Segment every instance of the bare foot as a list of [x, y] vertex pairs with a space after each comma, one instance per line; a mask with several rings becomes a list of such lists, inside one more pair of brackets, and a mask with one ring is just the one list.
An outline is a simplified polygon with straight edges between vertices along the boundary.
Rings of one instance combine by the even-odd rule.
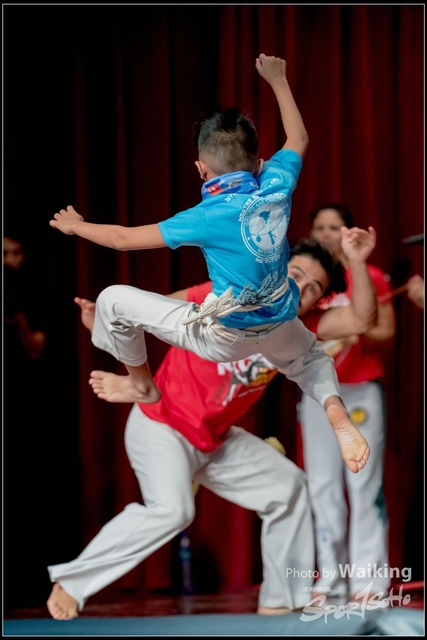
[[94, 323], [95, 309], [96, 306], [94, 302], [81, 298], [77, 297], [73, 299], [77, 305], [81, 308], [81, 319], [84, 326], [92, 332]]
[[352, 472], [356, 473], [365, 466], [370, 454], [370, 451], [367, 442], [360, 432], [351, 421], [346, 411], [338, 405], [330, 405], [326, 411], [327, 417], [338, 440], [341, 450], [343, 458], [347, 466]]
[[150, 404], [159, 401], [161, 397], [161, 393], [154, 383], [147, 385], [147, 391], [141, 391], [134, 386], [130, 376], [124, 376], [102, 371], [92, 371], [89, 382], [94, 392], [99, 398], [112, 403], [145, 403]]
[[58, 620], [69, 620], [78, 616], [78, 602], [71, 596], [56, 582], [53, 586], [52, 591], [47, 602], [47, 607], [52, 617]]
[[292, 612], [289, 608], [281, 607], [283, 608], [273, 608], [261, 606], [259, 606], [257, 610], [257, 613], [263, 615], [279, 615], [288, 614]]

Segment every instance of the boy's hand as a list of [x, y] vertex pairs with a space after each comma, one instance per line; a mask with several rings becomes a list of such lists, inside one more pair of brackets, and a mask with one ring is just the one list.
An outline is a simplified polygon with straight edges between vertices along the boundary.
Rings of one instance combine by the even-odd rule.
[[72, 206], [68, 206], [66, 210], [62, 208], [59, 213], [54, 213], [54, 219], [49, 222], [50, 226], [59, 230], [65, 234], [70, 235], [75, 235], [71, 228], [74, 223], [84, 220], [82, 216], [76, 212]]
[[368, 227], [368, 231], [355, 227], [349, 229], [345, 226], [341, 228], [342, 236], [341, 246], [345, 255], [349, 260], [366, 261], [376, 244], [376, 233], [373, 227]]
[[256, 68], [261, 76], [272, 85], [277, 81], [286, 80], [286, 61], [282, 59], [272, 56], [266, 56], [262, 52], [256, 60]]

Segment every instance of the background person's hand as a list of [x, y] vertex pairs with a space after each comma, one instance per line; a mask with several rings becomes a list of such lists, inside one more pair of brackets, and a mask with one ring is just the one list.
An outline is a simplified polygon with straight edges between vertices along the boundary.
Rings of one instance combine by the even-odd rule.
[[342, 233], [341, 247], [347, 259], [350, 260], [366, 261], [369, 256], [372, 252], [376, 244], [376, 233], [373, 227], [368, 227], [368, 231], [357, 227], [348, 228], [344, 226], [340, 228]]
[[418, 273], [409, 279], [407, 283], [408, 297], [415, 305], [421, 309], [424, 309], [424, 280]]

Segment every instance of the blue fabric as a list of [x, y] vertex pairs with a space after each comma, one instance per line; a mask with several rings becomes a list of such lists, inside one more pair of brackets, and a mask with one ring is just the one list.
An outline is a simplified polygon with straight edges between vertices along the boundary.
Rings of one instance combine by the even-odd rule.
[[[257, 178], [248, 172], [234, 172], [213, 179], [203, 185], [201, 203], [160, 223], [159, 228], [167, 245], [173, 249], [182, 246], [197, 246], [201, 248], [206, 260], [209, 276], [213, 283], [213, 293], [218, 296], [231, 286], [235, 299], [244, 291], [244, 301], [256, 301], [259, 291], [275, 289], [283, 283], [287, 275], [287, 265], [289, 258], [289, 246], [286, 236], [290, 218], [292, 193], [295, 189], [302, 166], [302, 158], [292, 150], [287, 149], [278, 151], [265, 165]], [[258, 298], [265, 306], [257, 311], [235, 313], [220, 319], [225, 326], [240, 328], [285, 321], [295, 318], [298, 312], [299, 290], [294, 280], [289, 279], [290, 286], [283, 296], [271, 304], [266, 296]]]
[[366, 636], [372, 635], [413, 636], [425, 636], [424, 621], [424, 610], [400, 608], [370, 611], [362, 618], [355, 615], [339, 614], [317, 618], [307, 622], [302, 621], [299, 613], [275, 616], [265, 616], [254, 614], [209, 614], [175, 615], [160, 617], [132, 617], [110, 618], [81, 617], [68, 621], [57, 621], [53, 619], [32, 619], [4, 620], [3, 636], [57, 636], [61, 637], [72, 636], [165, 636], [205, 636], [207, 631], [214, 636], [255, 636], [259, 637], [274, 636], [349, 636], [353, 635]]

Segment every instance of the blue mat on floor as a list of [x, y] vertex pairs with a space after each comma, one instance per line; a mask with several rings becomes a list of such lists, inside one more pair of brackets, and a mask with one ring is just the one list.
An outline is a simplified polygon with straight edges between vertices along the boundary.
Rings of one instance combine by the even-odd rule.
[[78, 618], [68, 621], [59, 621], [48, 619], [4, 620], [3, 636], [113, 636], [198, 636], [296, 636], [367, 635], [424, 636], [424, 610], [396, 608], [370, 611], [358, 616], [353, 612], [337, 611], [326, 616], [317, 617], [313, 613], [308, 620], [301, 619], [302, 614], [296, 613], [280, 616], [262, 616], [255, 614], [185, 615], [160, 617], [106, 618]]

